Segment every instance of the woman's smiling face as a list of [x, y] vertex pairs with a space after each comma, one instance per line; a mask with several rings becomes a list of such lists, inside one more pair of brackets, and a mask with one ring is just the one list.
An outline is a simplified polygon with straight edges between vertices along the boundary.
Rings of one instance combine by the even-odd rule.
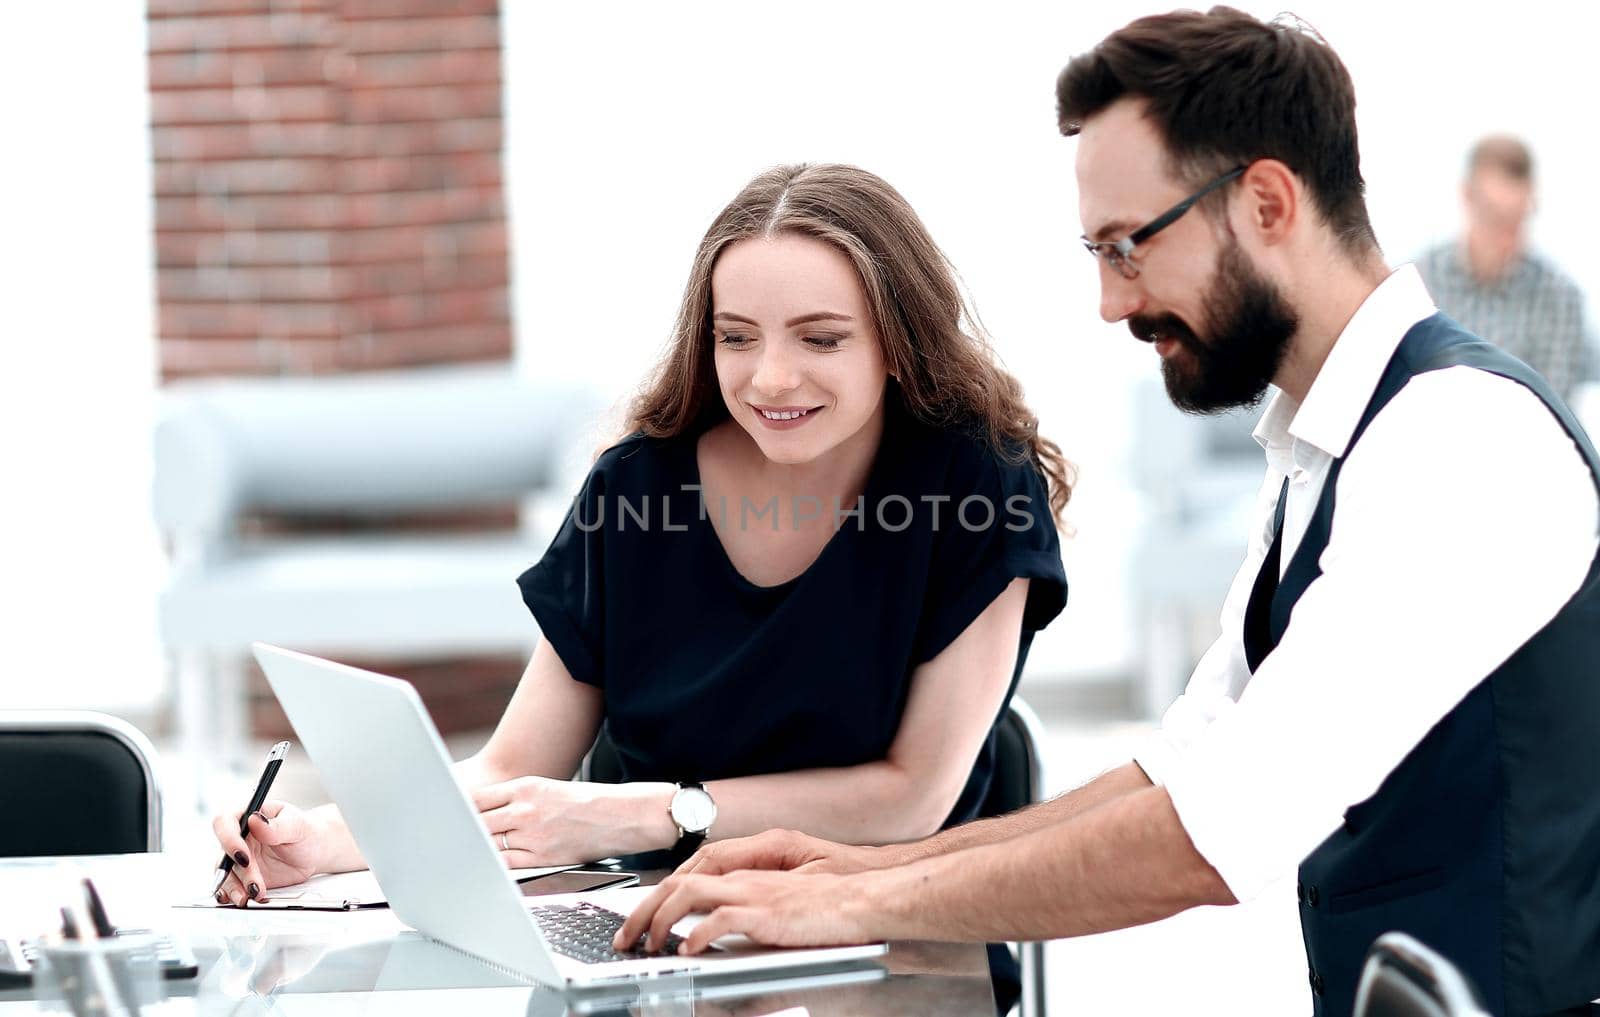
[[830, 244], [805, 235], [785, 233], [733, 242], [721, 254], [712, 273], [712, 317], [715, 367], [720, 391], [731, 415], [772, 462], [787, 464], [813, 463], [860, 434], [877, 434], [870, 428], [881, 416], [887, 371], [880, 342], [860, 279], [849, 257]]

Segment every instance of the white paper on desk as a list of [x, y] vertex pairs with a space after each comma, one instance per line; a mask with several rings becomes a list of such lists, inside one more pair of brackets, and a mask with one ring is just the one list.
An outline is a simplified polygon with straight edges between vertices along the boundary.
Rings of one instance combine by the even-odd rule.
[[[304, 882], [266, 890], [266, 903], [249, 902], [248, 909], [352, 910], [386, 905], [387, 899], [370, 870], [318, 875]], [[553, 866], [509, 869], [514, 880], [521, 881], [572, 869], [578, 865]], [[233, 905], [218, 904], [213, 898], [181, 906], [194, 907], [229, 908]]]

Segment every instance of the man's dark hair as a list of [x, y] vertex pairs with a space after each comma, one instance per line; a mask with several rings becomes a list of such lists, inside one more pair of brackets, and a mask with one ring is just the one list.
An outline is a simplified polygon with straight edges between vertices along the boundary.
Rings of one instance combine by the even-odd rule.
[[1507, 135], [1490, 135], [1475, 144], [1469, 156], [1468, 165], [1469, 178], [1482, 169], [1493, 169], [1521, 181], [1530, 181], [1533, 173], [1533, 157], [1527, 145], [1517, 138]]
[[1173, 175], [1197, 187], [1232, 168], [1266, 157], [1281, 161], [1303, 181], [1322, 216], [1348, 252], [1360, 255], [1378, 246], [1365, 205], [1357, 141], [1354, 88], [1344, 64], [1319, 35], [1290, 15], [1266, 23], [1235, 9], [1218, 5], [1205, 13], [1182, 11], [1142, 18], [1111, 34], [1091, 51], [1074, 58], [1059, 75], [1057, 89], [1059, 126], [1064, 135], [1077, 135], [1084, 121], [1122, 98], [1146, 99], [1146, 113], [1165, 139]]

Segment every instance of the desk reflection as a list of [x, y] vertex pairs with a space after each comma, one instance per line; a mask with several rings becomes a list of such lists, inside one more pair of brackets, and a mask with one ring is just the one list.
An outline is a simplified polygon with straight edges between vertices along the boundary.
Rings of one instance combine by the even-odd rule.
[[449, 1012], [458, 993], [463, 1012], [541, 1017], [760, 1017], [801, 1007], [812, 1017], [855, 1015], [992, 1015], [992, 995], [982, 947], [953, 944], [896, 944], [885, 958], [755, 976], [671, 976], [573, 992], [531, 987], [464, 954], [410, 931], [390, 937], [342, 945], [325, 937], [285, 934], [228, 937], [195, 998], [201, 1012], [294, 1014], [341, 1012]]

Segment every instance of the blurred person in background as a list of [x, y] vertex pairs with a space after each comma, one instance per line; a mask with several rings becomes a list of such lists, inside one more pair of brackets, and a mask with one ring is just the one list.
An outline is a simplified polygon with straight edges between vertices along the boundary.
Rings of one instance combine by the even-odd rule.
[[1256, 429], [1266, 468], [1242, 563], [1224, 604], [1221, 632], [1156, 730], [1126, 763], [1049, 802], [902, 845], [861, 848], [782, 831], [707, 846], [631, 913], [616, 942], [657, 942], [680, 916], [705, 913], [682, 947], [688, 953], [729, 932], [777, 945], [821, 945], [896, 939], [1013, 940], [1088, 935], [1158, 920], [1200, 905], [1233, 905], [1294, 872], [1315, 1014], [1348, 1017], [1364, 955], [1379, 934], [1399, 929], [1431, 946], [1467, 972], [1496, 1014], [1586, 1013], [1600, 989], [1600, 679], [1600, 456], [1544, 378], [1438, 312], [1414, 267], [1387, 265], [1367, 212], [1357, 141], [1354, 86], [1342, 61], [1316, 33], [1289, 16], [1266, 23], [1227, 7], [1140, 18], [1071, 61], [1058, 79], [1059, 129], [1075, 138], [1079, 212], [1100, 275], [1100, 315], [1154, 348], [1172, 402], [1196, 414], [1255, 404], [1277, 387]]
[[[907, 202], [881, 178], [847, 165], [791, 165], [760, 174], [716, 217], [697, 251], [669, 350], [630, 410], [629, 435], [601, 454], [545, 557], [517, 580], [543, 638], [488, 745], [457, 767], [510, 866], [535, 866], [631, 855], [639, 868], [682, 861], [702, 842], [786, 827], [857, 845], [910, 841], [983, 814], [995, 752], [993, 729], [1014, 691], [1033, 634], [1061, 612], [1067, 594], [1056, 523], [1070, 493], [1069, 467], [973, 326], [949, 265]], [[237, 863], [218, 899], [240, 905], [316, 873], [363, 868], [363, 859], [337, 809], [268, 802], [240, 839], [237, 816], [216, 817], [215, 834]], [[570, 781], [602, 727], [616, 749], [626, 782], [613, 785]], [[1001, 1012], [1017, 997], [1014, 960], [992, 947]], [[604, 357], [608, 308], [594, 306], [588, 335], [565, 337]], [[417, 822], [427, 823], [428, 802], [416, 802]]]
[[1480, 140], [1470, 152], [1462, 193], [1465, 227], [1460, 238], [1431, 248], [1416, 264], [1438, 306], [1472, 332], [1495, 343], [1542, 374], [1562, 398], [1569, 401], [1575, 388], [1591, 374], [1594, 363], [1584, 320], [1582, 294], [1577, 284], [1544, 257], [1528, 248], [1527, 223], [1535, 208], [1533, 156], [1524, 142], [1508, 135], [1491, 135]]

